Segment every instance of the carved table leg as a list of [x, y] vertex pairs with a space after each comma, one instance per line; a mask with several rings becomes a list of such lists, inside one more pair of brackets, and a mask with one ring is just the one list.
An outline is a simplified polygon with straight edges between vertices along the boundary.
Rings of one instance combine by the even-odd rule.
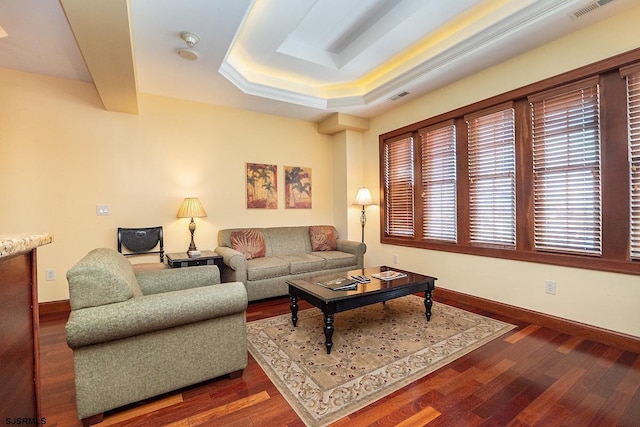
[[296, 296], [291, 296], [291, 301], [290, 308], [292, 316], [291, 317], [292, 323], [294, 327], [296, 327], [298, 318], [297, 316], [298, 310], [298, 303], [297, 305], [298, 297]]
[[425, 299], [424, 303], [426, 311], [426, 317], [427, 321], [430, 321], [431, 315], [431, 309], [433, 304], [432, 297], [432, 291], [428, 290], [426, 291], [425, 292]]
[[325, 345], [327, 354], [330, 354], [333, 343], [332, 340], [332, 336], [334, 331], [333, 322], [334, 318], [333, 314], [329, 314], [325, 313], [324, 318], [324, 326], [325, 340], [326, 338]]

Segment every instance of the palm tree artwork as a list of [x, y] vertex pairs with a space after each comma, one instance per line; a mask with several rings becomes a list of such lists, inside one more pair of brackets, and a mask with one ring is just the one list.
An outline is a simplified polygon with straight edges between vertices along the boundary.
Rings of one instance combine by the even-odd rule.
[[311, 168], [299, 167], [285, 166], [285, 208], [299, 209], [312, 208], [311, 170]]
[[246, 184], [247, 208], [277, 209], [277, 165], [253, 163], [246, 163]]

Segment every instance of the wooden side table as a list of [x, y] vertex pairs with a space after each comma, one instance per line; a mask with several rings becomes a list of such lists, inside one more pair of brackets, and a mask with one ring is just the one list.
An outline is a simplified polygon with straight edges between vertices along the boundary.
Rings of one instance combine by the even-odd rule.
[[207, 265], [216, 265], [221, 270], [223, 262], [223, 257], [217, 254], [216, 252], [208, 250], [204, 250], [199, 257], [190, 258], [186, 252], [174, 253], [167, 253], [166, 256], [168, 265], [173, 268], [177, 268]]

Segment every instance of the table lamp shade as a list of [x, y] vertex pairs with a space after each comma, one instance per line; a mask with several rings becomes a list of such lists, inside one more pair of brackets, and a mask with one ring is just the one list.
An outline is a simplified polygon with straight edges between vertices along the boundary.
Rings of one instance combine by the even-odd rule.
[[176, 216], [178, 218], [197, 218], [206, 217], [207, 215], [202, 204], [198, 198], [185, 198], [180, 206]]

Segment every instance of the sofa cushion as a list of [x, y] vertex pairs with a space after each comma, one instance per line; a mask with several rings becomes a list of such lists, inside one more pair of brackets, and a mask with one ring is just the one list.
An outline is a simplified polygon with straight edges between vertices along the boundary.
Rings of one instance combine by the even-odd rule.
[[278, 258], [282, 259], [290, 264], [290, 273], [293, 274], [303, 273], [316, 271], [324, 269], [326, 265], [326, 261], [324, 258], [311, 254], [303, 254], [301, 255], [297, 255], [279, 256]]
[[309, 253], [311, 252], [311, 248], [308, 227], [292, 226], [294, 227], [276, 227], [264, 229], [265, 239], [267, 243], [267, 256], [295, 255]]
[[256, 258], [247, 261], [247, 278], [249, 281], [265, 279], [282, 276], [285, 276], [289, 274], [289, 263], [286, 261], [278, 257], [265, 257], [261, 258]]
[[99, 248], [91, 251], [67, 272], [67, 279], [69, 284], [70, 304], [72, 310], [126, 301], [135, 296], [142, 296], [132, 265], [124, 256], [113, 249], [107, 248]]
[[312, 251], [335, 251], [337, 248], [337, 235], [334, 226], [310, 226], [309, 231], [312, 249]]
[[319, 251], [312, 254], [324, 258], [326, 261], [326, 268], [334, 268], [347, 267], [357, 265], [357, 259], [355, 255], [348, 253], [337, 251]]
[[243, 254], [247, 260], [264, 257], [266, 253], [266, 247], [263, 233], [259, 230], [253, 229], [248, 229], [244, 230], [239, 230], [231, 233], [231, 248]]

